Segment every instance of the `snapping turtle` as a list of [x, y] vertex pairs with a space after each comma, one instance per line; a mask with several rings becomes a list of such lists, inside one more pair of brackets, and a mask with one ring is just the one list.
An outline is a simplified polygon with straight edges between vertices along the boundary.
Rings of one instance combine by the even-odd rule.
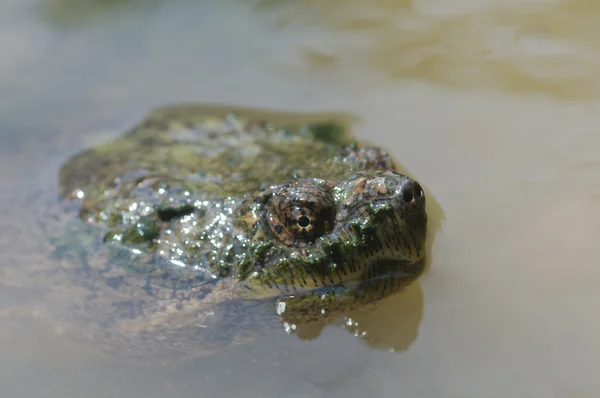
[[59, 177], [60, 194], [79, 217], [70, 224], [68, 235], [59, 239], [57, 253], [76, 255], [93, 281], [89, 301], [106, 316], [106, 334], [147, 350], [211, 351], [215, 348], [246, 340], [281, 322], [288, 328], [336, 315], [386, 296], [415, 280], [423, 269], [427, 220], [424, 194], [418, 182], [396, 171], [389, 155], [379, 148], [359, 145], [337, 121], [323, 120], [297, 122], [222, 114], [192, 104], [159, 108], [120, 138], [76, 155], [62, 166]]

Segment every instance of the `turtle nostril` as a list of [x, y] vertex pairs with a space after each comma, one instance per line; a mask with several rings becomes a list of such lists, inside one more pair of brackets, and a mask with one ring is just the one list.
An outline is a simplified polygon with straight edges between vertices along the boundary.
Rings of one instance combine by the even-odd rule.
[[413, 193], [411, 189], [405, 189], [403, 192], [402, 196], [403, 200], [407, 202], [411, 202], [413, 199]]
[[423, 195], [422, 189], [420, 185], [415, 181], [409, 181], [403, 186], [402, 190], [401, 197], [403, 201], [409, 203], [413, 201]]

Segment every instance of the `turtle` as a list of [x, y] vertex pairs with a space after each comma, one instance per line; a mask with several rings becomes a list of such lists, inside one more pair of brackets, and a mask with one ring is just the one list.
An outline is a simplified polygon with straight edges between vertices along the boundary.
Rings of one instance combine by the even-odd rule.
[[58, 182], [60, 198], [67, 221], [63, 231], [53, 237], [56, 257], [80, 265], [74, 268], [87, 282], [86, 309], [79, 312], [102, 319], [103, 331], [112, 340], [122, 340], [124, 346], [164, 356], [168, 352], [204, 354], [232, 344], [245, 342], [279, 326], [288, 331], [339, 315], [392, 294], [415, 281], [423, 273], [427, 230], [426, 198], [419, 182], [397, 170], [391, 156], [382, 148], [358, 142], [345, 123], [335, 118], [211, 108], [198, 104], [177, 104], [158, 107], [120, 136], [77, 153], [60, 166]]

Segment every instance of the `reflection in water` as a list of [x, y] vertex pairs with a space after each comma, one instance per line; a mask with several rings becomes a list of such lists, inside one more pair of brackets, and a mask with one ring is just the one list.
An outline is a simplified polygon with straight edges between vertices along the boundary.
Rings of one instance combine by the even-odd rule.
[[290, 332], [305, 340], [312, 340], [318, 337], [325, 326], [329, 324], [336, 325], [345, 329], [357, 338], [368, 344], [371, 348], [395, 351], [407, 350], [417, 336], [423, 309], [423, 295], [419, 283], [416, 282], [397, 293], [376, 303], [348, 313], [339, 318], [324, 320], [310, 324], [298, 325]]

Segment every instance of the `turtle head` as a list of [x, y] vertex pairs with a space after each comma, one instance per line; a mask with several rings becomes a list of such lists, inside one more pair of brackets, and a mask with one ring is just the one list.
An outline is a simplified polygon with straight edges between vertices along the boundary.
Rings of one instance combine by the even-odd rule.
[[[372, 170], [356, 173], [344, 180], [330, 181], [318, 179], [304, 179], [271, 186], [256, 196], [251, 206], [242, 207], [242, 217], [248, 230], [252, 244], [252, 260], [244, 273], [249, 281], [255, 281], [289, 291], [336, 285], [380, 276], [378, 270], [390, 271], [391, 263], [395, 272], [414, 273], [424, 258], [427, 220], [424, 192], [418, 182], [404, 175], [391, 171]], [[386, 268], [377, 266], [386, 263]]]

